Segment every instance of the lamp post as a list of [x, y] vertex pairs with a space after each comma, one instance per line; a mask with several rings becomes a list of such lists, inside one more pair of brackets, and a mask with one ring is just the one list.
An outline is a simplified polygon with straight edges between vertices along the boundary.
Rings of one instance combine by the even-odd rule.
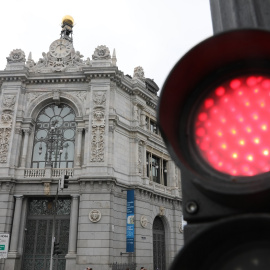
[[[61, 156], [63, 152], [63, 137], [60, 133], [59, 135], [57, 124], [60, 122], [57, 120], [53, 120], [55, 121], [51, 121], [51, 125], [49, 131], [47, 139], [40, 138], [44, 141], [46, 145], [45, 164], [46, 167], [55, 168], [59, 167], [60, 169]], [[57, 211], [58, 191], [59, 187], [59, 183], [58, 182], [57, 188], [53, 209], [53, 215], [52, 236], [51, 246], [50, 263], [50, 270], [54, 269], [53, 268], [53, 259], [55, 243], [55, 224]], [[40, 156], [42, 153], [42, 144], [40, 144], [38, 152]], [[59, 155], [59, 166], [57, 165], [57, 161]], [[53, 157], [53, 153], [54, 155], [54, 160]]]
[[[63, 137], [60, 133], [59, 135], [57, 124], [58, 124], [58, 120], [54, 120], [56, 121], [52, 121], [47, 140], [44, 140], [46, 145], [45, 162], [45, 166], [48, 167], [55, 168], [59, 167], [60, 169], [61, 156], [63, 152]], [[39, 155], [41, 155], [42, 151], [42, 146], [40, 143], [39, 150]], [[59, 166], [57, 166], [57, 161], [59, 155]], [[53, 153], [55, 157], [53, 162], [52, 157]], [[54, 162], [54, 167], [53, 165]]]

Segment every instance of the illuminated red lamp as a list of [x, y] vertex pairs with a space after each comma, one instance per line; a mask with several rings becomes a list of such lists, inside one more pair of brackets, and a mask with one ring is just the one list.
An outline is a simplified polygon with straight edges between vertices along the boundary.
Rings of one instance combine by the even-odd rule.
[[250, 75], [235, 78], [224, 82], [206, 96], [199, 105], [196, 114], [194, 124], [194, 132], [196, 145], [199, 152], [203, 159], [211, 165], [216, 170], [230, 175], [241, 176], [253, 176], [270, 171], [270, 140], [269, 136], [270, 126], [270, 78], [262, 75]]

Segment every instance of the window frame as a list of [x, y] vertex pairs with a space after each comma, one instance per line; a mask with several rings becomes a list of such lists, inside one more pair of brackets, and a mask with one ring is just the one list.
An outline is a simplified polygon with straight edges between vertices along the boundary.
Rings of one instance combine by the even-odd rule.
[[[63, 102], [58, 105], [55, 103], [51, 103], [46, 105], [41, 108], [37, 115], [33, 137], [31, 160], [31, 168], [44, 168], [49, 165], [53, 168], [74, 168], [75, 156], [75, 151], [76, 133], [77, 127], [76, 118], [76, 114], [74, 110], [71, 106]], [[62, 147], [63, 152], [56, 155], [52, 152], [55, 152], [54, 147], [57, 143], [56, 149], [58, 150]], [[37, 133], [43, 131], [46, 133], [46, 137], [38, 138]], [[57, 117], [58, 117], [60, 122], [62, 117], [63, 122], [61, 126], [57, 127], [57, 124], [55, 124]], [[45, 121], [39, 120], [43, 115], [48, 116], [49, 120]], [[42, 155], [44, 155], [44, 159], [38, 159], [39, 151], [42, 151]], [[51, 109], [53, 113], [50, 117], [45, 111]], [[48, 158], [49, 148], [53, 148], [50, 158]], [[53, 121], [55, 126], [55, 131], [52, 131]], [[70, 138], [66, 135], [68, 131], [72, 136]], [[63, 120], [70, 115], [71, 115], [71, 119]], [[65, 114], [61, 115], [66, 108], [68, 109]], [[69, 145], [67, 144], [70, 142], [72, 147], [68, 150]], [[59, 114], [56, 113], [56, 106], [59, 110]], [[43, 147], [45, 150], [45, 156], [43, 153]], [[67, 156], [71, 154], [70, 158]], [[37, 153], [37, 148], [39, 149]]]
[[161, 157], [152, 153], [152, 152], [147, 151], [146, 154], [146, 159], [147, 177], [152, 181], [158, 184], [165, 185], [163, 186], [168, 186], [167, 168], [167, 164], [168, 160]]

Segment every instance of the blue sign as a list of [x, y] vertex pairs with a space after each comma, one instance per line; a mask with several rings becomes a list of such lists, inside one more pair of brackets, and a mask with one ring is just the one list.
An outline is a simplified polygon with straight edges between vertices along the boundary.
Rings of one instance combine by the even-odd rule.
[[126, 234], [126, 252], [134, 252], [134, 211], [134, 190], [128, 190], [127, 193], [127, 215]]

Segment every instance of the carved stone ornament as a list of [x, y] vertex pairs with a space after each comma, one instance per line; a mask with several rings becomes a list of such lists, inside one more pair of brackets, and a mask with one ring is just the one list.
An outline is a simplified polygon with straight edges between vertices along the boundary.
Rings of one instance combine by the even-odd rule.
[[44, 185], [44, 195], [50, 195], [50, 189], [51, 191], [50, 184], [50, 183], [45, 182]]
[[93, 98], [94, 104], [94, 108], [92, 116], [92, 124], [91, 155], [91, 162], [104, 162], [104, 156], [105, 142], [104, 138], [105, 132], [105, 110], [104, 110], [106, 99], [106, 94], [104, 93], [94, 93]]
[[161, 217], [165, 215], [165, 208], [162, 206], [160, 206], [159, 209], [159, 216]]
[[79, 51], [75, 51], [72, 43], [64, 39], [58, 39], [51, 44], [49, 52], [42, 52], [42, 56], [36, 64], [31, 58], [31, 61], [27, 61], [26, 65], [29, 69], [30, 72], [40, 73], [59, 72], [65, 71], [68, 72], [81, 71], [83, 67], [89, 66], [91, 64], [89, 60], [83, 61], [83, 56]]
[[89, 214], [89, 218], [91, 222], [95, 223], [99, 221], [100, 221], [101, 217], [101, 212], [99, 210], [93, 209], [95, 210], [91, 210]]
[[7, 61], [8, 63], [12, 63], [25, 62], [26, 61], [25, 54], [21, 49], [13, 49], [15, 50], [11, 51], [9, 57], [7, 57]]
[[11, 128], [0, 128], [0, 163], [6, 163], [7, 161], [8, 151], [9, 147], [9, 143], [11, 132]]
[[144, 82], [145, 78], [144, 75], [144, 71], [142, 67], [140, 66], [136, 67], [135, 66], [134, 71], [133, 78], [137, 78], [143, 80]]
[[104, 92], [104, 94], [100, 93], [95, 93], [93, 96], [94, 105], [97, 106], [104, 106], [106, 101], [106, 96]]
[[103, 126], [93, 126], [92, 129], [92, 134], [91, 151], [92, 155], [91, 160], [91, 162], [103, 162], [104, 160], [104, 147], [105, 149], [104, 141], [105, 127]]
[[104, 126], [105, 124], [105, 112], [102, 110], [97, 110], [99, 109], [95, 110], [93, 113], [93, 117], [92, 124], [94, 126]]
[[12, 115], [11, 111], [6, 110], [8, 111], [3, 111], [3, 114], [2, 112], [1, 118], [2, 122], [6, 123], [7, 122], [11, 122], [12, 120]]
[[99, 121], [103, 119], [104, 119], [105, 113], [104, 115], [104, 111], [98, 110], [94, 112], [94, 116], [95, 120]]
[[95, 60], [106, 60], [111, 59], [110, 51], [109, 51], [108, 47], [105, 46], [105, 45], [102, 45], [98, 46], [95, 50], [93, 56], [92, 54], [92, 59]]
[[69, 92], [69, 94], [73, 94], [72, 95], [77, 97], [78, 98], [83, 102], [87, 101], [86, 100], [87, 95], [86, 91], [78, 91], [74, 92]]
[[12, 110], [14, 109], [14, 106], [16, 102], [16, 96], [14, 95], [4, 95], [3, 98], [3, 102], [4, 108], [6, 108]]
[[9, 146], [11, 134], [12, 124], [12, 111], [14, 108], [16, 100], [16, 96], [14, 95], [4, 95], [3, 98], [2, 102], [3, 106], [3, 109], [0, 121], [0, 163], [6, 163], [7, 161]]
[[35, 100], [40, 96], [44, 94], [45, 93], [37, 93], [33, 92], [35, 93], [28, 93], [27, 96], [27, 104], [29, 104], [33, 101]]
[[10, 110], [6, 110], [2, 112], [0, 124], [0, 128], [12, 128], [12, 118], [13, 120], [12, 112]]
[[141, 226], [144, 228], [147, 228], [148, 222], [147, 218], [145, 217], [147, 216], [142, 215], [140, 219]]

